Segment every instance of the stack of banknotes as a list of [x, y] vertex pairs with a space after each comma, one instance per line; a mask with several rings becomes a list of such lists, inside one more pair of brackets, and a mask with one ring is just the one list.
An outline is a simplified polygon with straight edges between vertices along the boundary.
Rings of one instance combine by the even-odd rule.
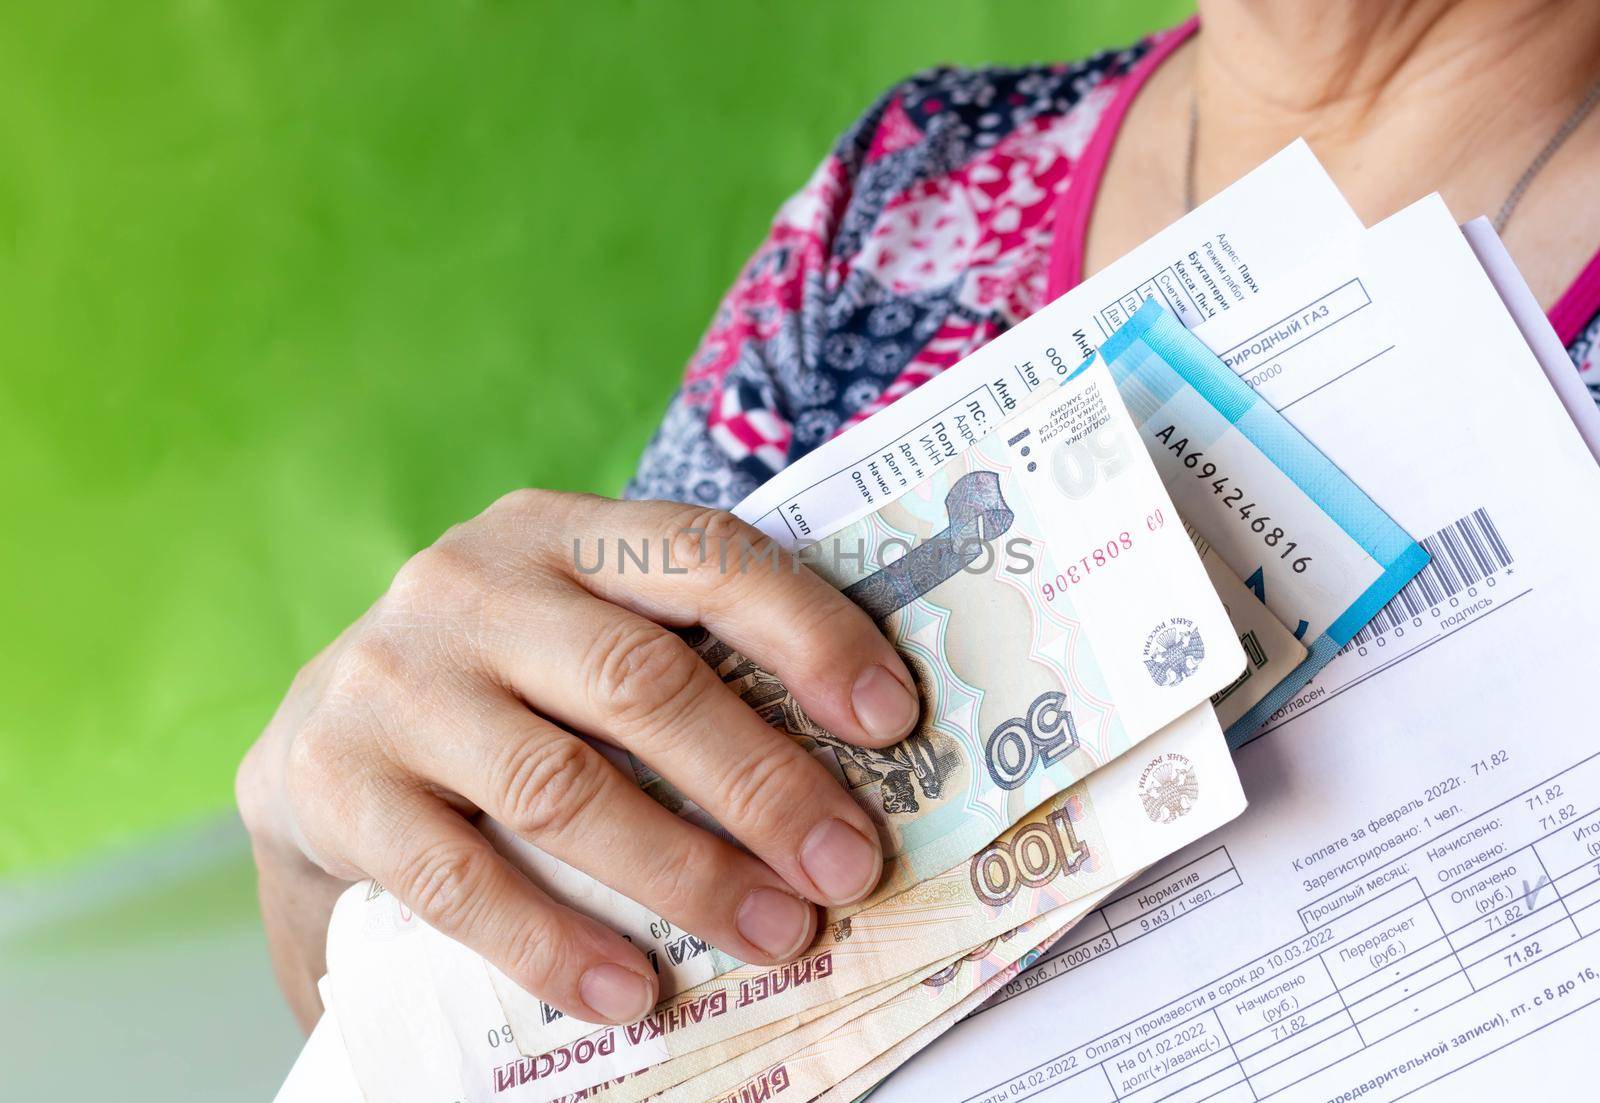
[[[869, 612], [905, 658], [922, 692], [922, 723], [902, 744], [877, 752], [847, 745], [809, 719], [778, 680], [709, 634], [690, 636], [701, 656], [756, 710], [826, 764], [877, 823], [886, 855], [883, 883], [865, 902], [827, 915], [813, 947], [780, 968], [749, 967], [486, 821], [481, 826], [501, 850], [551, 895], [613, 926], [647, 953], [660, 975], [662, 1001], [643, 1022], [619, 1028], [574, 1021], [529, 995], [473, 953], [427, 927], [378, 884], [356, 884], [338, 901], [329, 931], [324, 1017], [278, 1098], [548, 1103], [560, 1099], [695, 1101], [850, 1100], [970, 1011], [1132, 877], [1239, 814], [1246, 805], [1229, 752], [1318, 671], [1428, 561], [1424, 550], [1152, 295], [1086, 357], [1074, 296], [1067, 295], [946, 372], [939, 382], [956, 400], [913, 425], [892, 408], [855, 426], [766, 485], [737, 510]], [[702, 812], [639, 761], [608, 751], [647, 791], [680, 815], [709, 823]]]

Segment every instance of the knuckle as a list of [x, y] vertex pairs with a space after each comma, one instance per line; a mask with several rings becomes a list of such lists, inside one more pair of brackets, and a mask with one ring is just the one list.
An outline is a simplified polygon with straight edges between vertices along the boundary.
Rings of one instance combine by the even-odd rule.
[[608, 768], [598, 756], [574, 739], [563, 738], [523, 747], [506, 773], [503, 798], [504, 815], [508, 826], [524, 837], [541, 837], [565, 833], [579, 819], [604, 786], [603, 770]]
[[500, 518], [505, 517], [524, 518], [544, 513], [557, 495], [552, 492], [531, 488], [519, 488], [503, 495], [494, 502], [484, 511], [483, 516], [487, 518]]
[[281, 799], [263, 807], [269, 818], [261, 838], [280, 844], [291, 844], [330, 875], [348, 880], [364, 875], [350, 860], [352, 844], [369, 833], [367, 824], [382, 804], [375, 796], [381, 784], [359, 734], [325, 710], [317, 710], [290, 738], [281, 763]]
[[480, 890], [485, 872], [485, 858], [482, 850], [451, 841], [445, 841], [419, 847], [402, 860], [396, 874], [396, 884], [389, 886], [433, 926], [447, 934], [461, 931], [471, 924], [481, 896]]
[[815, 595], [815, 599], [792, 602], [786, 624], [794, 644], [792, 656], [783, 671], [784, 682], [790, 691], [807, 700], [844, 699], [854, 678], [872, 662], [892, 661], [893, 649], [857, 606], [836, 592]]
[[593, 700], [596, 706], [615, 723], [632, 726], [647, 720], [663, 721], [681, 713], [691, 705], [702, 679], [699, 659], [679, 637], [647, 622], [624, 622], [604, 632], [596, 642], [596, 658], [590, 664]]
[[470, 524], [473, 529], [484, 531], [499, 542], [511, 544], [518, 558], [528, 558], [548, 564], [563, 543], [559, 536], [580, 524], [585, 513], [612, 503], [595, 495], [523, 488], [502, 496]]
[[464, 603], [473, 603], [485, 586], [485, 573], [480, 559], [470, 551], [473, 543], [472, 537], [452, 533], [412, 556], [398, 571], [385, 597], [385, 606], [407, 618], [440, 612]]
[[309, 716], [291, 739], [285, 765], [285, 785], [291, 796], [314, 800], [340, 790], [353, 770], [351, 741], [341, 726], [321, 709]]
[[[807, 646], [799, 649], [806, 657], [841, 654], [838, 645], [869, 641], [865, 630], [871, 626], [862, 610], [841, 594], [836, 592], [819, 594], [820, 599], [799, 603], [791, 626], [796, 637], [807, 642]], [[844, 653], [855, 655], [865, 648], [848, 647]]]
[[810, 760], [788, 745], [772, 740], [777, 745], [758, 751], [736, 769], [729, 772], [722, 796], [724, 814], [728, 817], [728, 826], [749, 843], [756, 844], [773, 840], [786, 824], [794, 820], [793, 811], [797, 806], [815, 808], [826, 797], [818, 789]]
[[553, 994], [553, 989], [566, 986], [561, 983], [561, 978], [570, 978], [572, 988], [577, 988], [571, 940], [565, 936], [561, 921], [552, 913], [541, 909], [524, 916], [514, 935], [507, 960], [500, 964], [503, 972], [525, 990], [541, 998]]
[[675, 515], [671, 541], [672, 558], [676, 565], [701, 571], [704, 576], [719, 580], [726, 573], [722, 568], [729, 564], [737, 565], [775, 545], [766, 537], [725, 510], [701, 510], [683, 511]]
[[246, 751], [235, 773], [235, 799], [243, 824], [250, 835], [257, 836], [263, 833], [270, 823], [272, 802], [265, 761], [268, 752], [261, 741], [257, 741]]
[[646, 879], [644, 893], [652, 908], [675, 923], [691, 928], [710, 926], [704, 921], [708, 902], [716, 900], [724, 894], [714, 890], [715, 885], [726, 882], [732, 871], [716, 840], [702, 833], [676, 852], [656, 862], [643, 872]]
[[383, 692], [406, 681], [407, 664], [404, 646], [393, 632], [368, 628], [352, 639], [334, 662], [328, 682], [328, 697], [332, 699], [359, 700], [371, 706]]

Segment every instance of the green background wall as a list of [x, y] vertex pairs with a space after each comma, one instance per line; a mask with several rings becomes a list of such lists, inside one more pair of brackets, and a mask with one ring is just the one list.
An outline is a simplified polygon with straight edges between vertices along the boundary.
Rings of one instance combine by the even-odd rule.
[[886, 84], [929, 63], [1071, 58], [1181, 19], [1190, 5], [1162, 0], [811, 0], [807, 2], [328, 2], [324, 0], [54, 0], [0, 9], [0, 681], [0, 874], [26, 870], [213, 814], [229, 806], [233, 768], [297, 667], [373, 599], [405, 556], [506, 490], [524, 484], [613, 492], [620, 488], [716, 300], [783, 197], [801, 183], [834, 137]]

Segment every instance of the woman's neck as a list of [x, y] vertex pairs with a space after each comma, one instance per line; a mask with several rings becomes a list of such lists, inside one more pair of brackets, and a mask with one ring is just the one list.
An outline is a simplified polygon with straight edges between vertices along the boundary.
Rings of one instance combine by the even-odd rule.
[[1202, 199], [1300, 135], [1306, 137], [1366, 220], [1379, 218], [1429, 190], [1439, 189], [1462, 216], [1493, 212], [1520, 173], [1600, 74], [1600, 5], [1591, 0], [1344, 0], [1336, 4], [1308, 4], [1295, 0], [1199, 0], [1202, 29], [1192, 53], [1192, 86], [1198, 110], [1197, 193]]

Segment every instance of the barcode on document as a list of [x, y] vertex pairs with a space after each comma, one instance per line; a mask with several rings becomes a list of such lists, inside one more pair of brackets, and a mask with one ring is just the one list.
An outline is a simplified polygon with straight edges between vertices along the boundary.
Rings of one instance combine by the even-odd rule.
[[1513, 558], [1486, 510], [1479, 508], [1420, 541], [1430, 557], [1429, 563], [1386, 604], [1368, 624], [1359, 630], [1345, 649], [1362, 646], [1430, 609], [1434, 609], [1512, 563]]

